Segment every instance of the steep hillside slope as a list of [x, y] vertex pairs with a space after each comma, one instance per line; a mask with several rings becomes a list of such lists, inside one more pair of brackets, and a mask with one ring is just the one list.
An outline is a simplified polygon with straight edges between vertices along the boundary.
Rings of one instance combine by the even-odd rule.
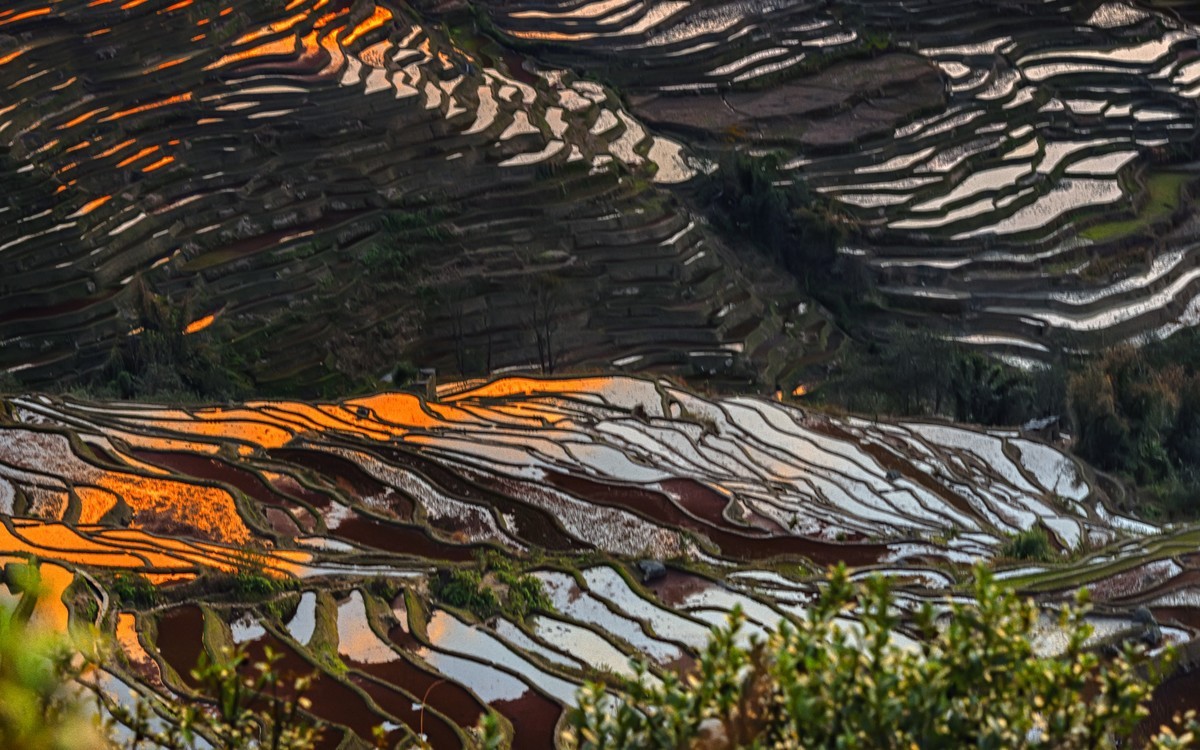
[[[189, 694], [186, 673], [201, 651], [233, 643], [283, 652], [287, 669], [321, 671], [312, 713], [338, 727], [330, 742], [384, 723], [394, 740], [423, 729], [439, 748], [463, 746], [464, 732], [490, 704], [511, 722], [520, 748], [552, 747], [556, 722], [582, 679], [630, 671], [627, 655], [644, 657], [655, 675], [687, 668], [711, 626], [741, 605], [755, 632], [800, 615], [826, 565], [844, 559], [860, 574], [877, 570], [896, 579], [905, 601], [942, 600], [978, 561], [991, 561], [1050, 606], [1087, 583], [1101, 606], [1092, 618], [1097, 639], [1139, 637], [1146, 627], [1135, 606], [1149, 605], [1167, 641], [1188, 641], [1196, 625], [1194, 529], [1161, 530], [1117, 515], [1087, 469], [1053, 447], [1019, 435], [929, 423], [887, 423], [812, 415], [780, 403], [749, 398], [707, 398], [664, 382], [628, 378], [514, 379], [446, 386], [436, 402], [390, 392], [339, 403], [265, 402], [184, 410], [136, 404], [96, 404], [37, 397], [9, 400], [0, 430], [0, 563], [38, 558], [53, 595], [43, 598], [38, 616], [59, 623], [92, 619], [116, 637], [125, 654], [105, 682], [115, 701], [133, 690]], [[442, 587], [455, 571], [474, 570], [503, 596], [505, 575], [539, 580], [547, 601], [531, 610], [471, 611]], [[997, 558], [1010, 533], [1040, 527], [1052, 539], [1050, 560], [1011, 567]], [[110, 576], [122, 570], [144, 574], [157, 590], [157, 605], [121, 600]], [[642, 580], [638, 561], [667, 561], [661, 574]], [[1048, 619], [1039, 649], [1054, 652], [1057, 632]], [[250, 588], [245, 579], [279, 581]]]
[[0, 364], [26, 383], [56, 383], [102, 367], [116, 346], [153, 328], [142, 299], [147, 290], [188, 315], [188, 332], [219, 322], [221, 342], [241, 358], [260, 389], [314, 392], [388, 374], [403, 357], [467, 373], [514, 365], [629, 365], [746, 373], [767, 370], [766, 342], [797, 354], [803, 347], [783, 329], [797, 322], [794, 290], [732, 256], [657, 183], [679, 182], [695, 174], [677, 143], [648, 133], [607, 89], [558, 70], [542, 70], [459, 26], [448, 27], [403, 5], [350, 2], [170, 3], [16, 3], [0, 14], [0, 87], [9, 92], [0, 113], [0, 173], [6, 195], [0, 238]]

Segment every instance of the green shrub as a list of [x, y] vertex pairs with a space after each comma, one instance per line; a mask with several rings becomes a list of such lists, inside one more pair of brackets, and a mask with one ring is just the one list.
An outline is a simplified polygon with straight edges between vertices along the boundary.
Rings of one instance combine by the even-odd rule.
[[498, 575], [499, 580], [508, 587], [506, 598], [503, 605], [503, 611], [508, 615], [517, 619], [522, 619], [535, 610], [549, 610], [553, 608], [540, 580], [530, 575], [502, 574]]
[[[37, 599], [43, 594], [36, 564], [27, 564], [11, 570], [23, 597], [14, 612], [0, 606], [0, 750], [137, 750], [150, 747], [183, 750], [212, 746], [228, 750], [311, 750], [320, 742], [322, 728], [307, 715], [312, 703], [305, 696], [315, 677], [284, 675], [277, 667], [281, 657], [267, 648], [264, 661], [251, 663], [242, 649], [225, 649], [216, 661], [203, 654], [191, 675], [194, 685], [207, 702], [163, 700], [134, 691], [132, 704], [113, 702], [93, 684], [94, 666], [102, 667], [113, 658], [100, 638], [86, 629], [73, 629], [71, 638], [29, 620]], [[487, 713], [473, 731], [482, 750], [497, 750], [508, 745], [505, 730], [495, 713]], [[430, 750], [428, 743], [415, 736], [397, 746], [406, 750]], [[88, 692], [79, 686], [91, 687], [97, 705], [93, 706]]]
[[1001, 554], [1014, 559], [1041, 562], [1052, 560], [1054, 556], [1054, 551], [1050, 540], [1045, 530], [1040, 527], [1035, 526], [1011, 536], [1002, 548]]
[[512, 561], [497, 555], [485, 555], [478, 558], [483, 571], [475, 569], [454, 569], [434, 580], [434, 595], [448, 605], [470, 611], [482, 620], [501, 613], [519, 621], [537, 609], [551, 611], [553, 606], [540, 580], [534, 576], [521, 572]]
[[111, 593], [120, 601], [122, 606], [137, 609], [146, 609], [154, 606], [158, 600], [158, 589], [143, 575], [129, 571], [119, 571], [113, 575], [109, 588]]
[[[1030, 634], [1040, 614], [1036, 606], [996, 583], [983, 568], [977, 571], [970, 604], [953, 602], [940, 622], [928, 604], [913, 617], [918, 645], [909, 649], [896, 643], [896, 604], [884, 578], [853, 585], [845, 569], [838, 568], [799, 624], [784, 623], [765, 640], [753, 638], [747, 647], [737, 635], [744, 618], [736, 611], [727, 627], [717, 629], [688, 678], [668, 676], [656, 684], [643, 678], [626, 681], [616, 701], [598, 683], [581, 690], [579, 708], [571, 713], [565, 746], [579, 750], [650, 750], [660, 748], [731, 750], [735, 748], [906, 750], [958, 750], [962, 748], [1051, 748], [1058, 750], [1119, 747], [1146, 714], [1144, 706], [1152, 688], [1136, 674], [1143, 657], [1131, 647], [1109, 661], [1084, 646], [1090, 631], [1079, 608], [1063, 612], [1061, 624], [1068, 634], [1065, 652], [1048, 658], [1035, 654]], [[1152, 748], [1192, 747], [1194, 733], [1177, 738], [1168, 731], [1152, 740]], [[838, 623], [851, 609], [861, 618], [858, 629]]]
[[34, 604], [40, 593], [40, 579], [36, 565], [22, 565], [19, 572], [22, 599], [15, 612], [0, 607], [0, 750], [70, 750], [105, 746], [105, 737], [99, 726], [91, 719], [85, 703], [70, 684], [81, 675], [82, 667], [73, 657], [75, 652], [63, 636], [46, 627], [29, 623]]
[[500, 603], [495, 591], [484, 585], [482, 576], [479, 571], [471, 569], [453, 569], [445, 579], [439, 579], [435, 584], [435, 596], [448, 605], [469, 611], [482, 619], [487, 619], [500, 611]]

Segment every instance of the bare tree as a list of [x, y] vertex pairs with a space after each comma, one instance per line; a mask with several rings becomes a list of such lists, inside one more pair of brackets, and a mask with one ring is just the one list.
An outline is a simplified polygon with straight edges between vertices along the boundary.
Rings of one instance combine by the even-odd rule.
[[528, 305], [523, 316], [524, 323], [533, 333], [538, 352], [539, 364], [543, 373], [552, 374], [557, 363], [558, 351], [556, 337], [560, 322], [558, 318], [562, 301], [562, 289], [560, 280], [547, 274], [541, 274], [525, 284], [525, 292], [528, 298]]

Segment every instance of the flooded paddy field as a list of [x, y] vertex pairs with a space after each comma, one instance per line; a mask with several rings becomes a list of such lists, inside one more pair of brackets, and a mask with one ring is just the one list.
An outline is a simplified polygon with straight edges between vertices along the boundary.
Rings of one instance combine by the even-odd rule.
[[[58, 627], [91, 620], [121, 644], [113, 678], [166, 696], [191, 694], [188, 672], [201, 652], [232, 645], [281, 653], [288, 672], [318, 672], [312, 717], [330, 723], [334, 743], [382, 724], [395, 740], [423, 731], [438, 748], [466, 746], [466, 730], [491, 706], [510, 724], [520, 747], [552, 747], [564, 709], [574, 706], [579, 685], [604, 673], [631, 674], [630, 657], [645, 660], [652, 678], [689, 670], [709, 631], [738, 606], [747, 617], [744, 639], [804, 614], [828, 565], [846, 560], [856, 576], [891, 576], [904, 601], [942, 603], [981, 561], [1052, 609], [1085, 585], [1095, 594], [1095, 639], [1123, 637], [1143, 627], [1135, 609], [1148, 607], [1168, 642], [1189, 642], [1200, 623], [1195, 529], [1160, 528], [1123, 516], [1084, 466], [1054, 446], [1011, 431], [990, 431], [931, 422], [886, 422], [822, 415], [756, 397], [705, 397], [668, 381], [628, 377], [514, 378], [444, 386], [436, 401], [398, 392], [325, 403], [270, 401], [188, 408], [89, 402], [42, 396], [8, 399], [0, 423], [0, 562], [38, 560], [48, 588], [34, 615]], [[437, 582], [456, 569], [474, 568], [489, 552], [502, 555], [543, 587], [548, 603], [523, 615], [499, 612], [483, 617], [442, 600]], [[1005, 562], [1000, 549], [1012, 533], [1044, 529], [1054, 549], [1051, 561], [1033, 566]], [[136, 607], [106, 592], [119, 570], [142, 574], [159, 590], [158, 604]], [[264, 598], [240, 599], [217, 582], [251, 568], [286, 585]], [[1049, 615], [1037, 634], [1039, 650], [1053, 654], [1062, 638]], [[648, 580], [639, 564], [649, 560], [664, 566]]]
[[0, 208], [0, 371], [27, 384], [96, 378], [116, 347], [133, 360], [160, 326], [150, 300], [169, 300], [173, 330], [230, 347], [247, 361], [233, 368], [271, 392], [319, 393], [387, 376], [404, 357], [463, 372], [526, 365], [540, 356], [526, 298], [542, 295], [537, 314], [555, 323], [554, 355], [560, 365], [690, 370], [697, 361], [730, 359], [730, 373], [766, 369], [769, 349], [746, 347], [747, 340], [780, 342], [801, 356], [807, 344], [783, 332], [801, 317], [764, 313], [769, 273], [739, 259], [692, 217], [667, 188], [694, 178], [702, 167], [680, 141], [646, 128], [613, 91], [568, 69], [540, 64], [462, 26], [403, 3], [300, 0], [230, 7], [206, 0], [41, 5], [20, 0], [0, 11], [0, 165], [9, 202]]
[[[360, 747], [379, 726], [391, 742], [423, 734], [439, 749], [471, 746], [470, 727], [493, 708], [521, 747], [552, 747], [583, 682], [633, 674], [636, 658], [654, 681], [691, 669], [710, 632], [737, 607], [747, 616], [743, 640], [804, 616], [829, 565], [847, 563], [854, 577], [889, 576], [905, 603], [944, 606], [981, 562], [1047, 609], [1036, 633], [1039, 654], [1063, 648], [1052, 611], [1088, 588], [1095, 645], [1156, 633], [1160, 643], [1191, 644], [1200, 626], [1200, 529], [1146, 523], [1065, 448], [1015, 430], [815, 413], [782, 400], [804, 372], [829, 377], [850, 345], [845, 321], [814, 301], [823, 278], [853, 279], [867, 338], [902, 323], [1029, 366], [1123, 342], [1142, 343], [1200, 323], [1200, 224], [1194, 216], [1200, 112], [1200, 27], [1194, 13], [1165, 1], [805, 0], [280, 0], [235, 4], [204, 0], [10, 2], [0, 9], [0, 386], [0, 404], [0, 565], [37, 560], [45, 587], [32, 616], [58, 630], [93, 623], [121, 652], [99, 684], [116, 701], [140, 691], [173, 700], [195, 696], [190, 667], [230, 645], [281, 654], [287, 672], [320, 674], [311, 718], [328, 723], [327, 747]], [[824, 277], [790, 270], [720, 222], [712, 192], [733, 156], [777, 164], [771, 188], [803, 190], [838, 239]], [[499, 597], [518, 579], [546, 595], [528, 611], [455, 605], [446, 587], [470, 574]], [[1044, 533], [1050, 559], [1019, 562], [1004, 554], [1014, 537]], [[421, 394], [385, 390], [426, 368], [451, 377]], [[1187, 705], [1194, 679], [1185, 674], [1160, 687], [1161, 706]], [[115, 593], [130, 573], [156, 594], [141, 602]], [[168, 405], [143, 393], [201, 395], [207, 405]], [[0, 603], [32, 595], [0, 584]], [[553, 379], [512, 373], [609, 373]]]
[[392, 377], [399, 360], [470, 374], [529, 366], [653, 371], [775, 383], [836, 358], [844, 336], [795, 281], [716, 231], [694, 193], [729, 152], [778, 157], [785, 181], [805, 185], [846, 238], [836, 253], [839, 274], [863, 280], [878, 322], [920, 323], [971, 346], [1031, 363], [1117, 341], [1163, 337], [1197, 322], [1196, 223], [1190, 219], [1200, 75], [1197, 27], [1184, 16], [1114, 1], [1021, 3], [1013, 12], [976, 0], [886, 3], [852, 0], [479, 3], [488, 34], [453, 1], [434, 9], [390, 1], [259, 3], [229, 11], [213, 1], [42, 5], [19, 0], [0, 19], [0, 163], [10, 204], [0, 209], [0, 371], [30, 386], [103, 380], [117, 350], [124, 368], [138, 368], [158, 329], [173, 329], [200, 347], [220, 342], [220, 365], [265, 393], [332, 394]]
[[[634, 113], [667, 132], [681, 134], [699, 153], [779, 154], [792, 178], [829, 200], [829, 209], [854, 236], [841, 250], [842, 260], [873, 280], [886, 320], [902, 319], [935, 326], [977, 348], [1038, 361], [1060, 348], [1085, 349], [1168, 334], [1195, 323], [1194, 226], [1189, 220], [1200, 76], [1194, 14], [1153, 3], [1049, 1], [1008, 6], [959, 0], [929, 2], [509, 3], [490, 5], [495, 22], [516, 42], [535, 42], [552, 61], [601, 67], [629, 93]], [[1160, 258], [1182, 251], [1169, 270], [1158, 268]]]

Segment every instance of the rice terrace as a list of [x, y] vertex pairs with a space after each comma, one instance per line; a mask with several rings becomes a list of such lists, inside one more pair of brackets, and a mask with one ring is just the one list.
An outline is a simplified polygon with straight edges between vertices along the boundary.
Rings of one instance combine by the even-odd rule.
[[0, 5], [0, 750], [107, 748], [730, 750], [737, 748], [1179, 748], [1199, 746], [1200, 602], [1200, 9], [1180, 0], [5, 0]]

